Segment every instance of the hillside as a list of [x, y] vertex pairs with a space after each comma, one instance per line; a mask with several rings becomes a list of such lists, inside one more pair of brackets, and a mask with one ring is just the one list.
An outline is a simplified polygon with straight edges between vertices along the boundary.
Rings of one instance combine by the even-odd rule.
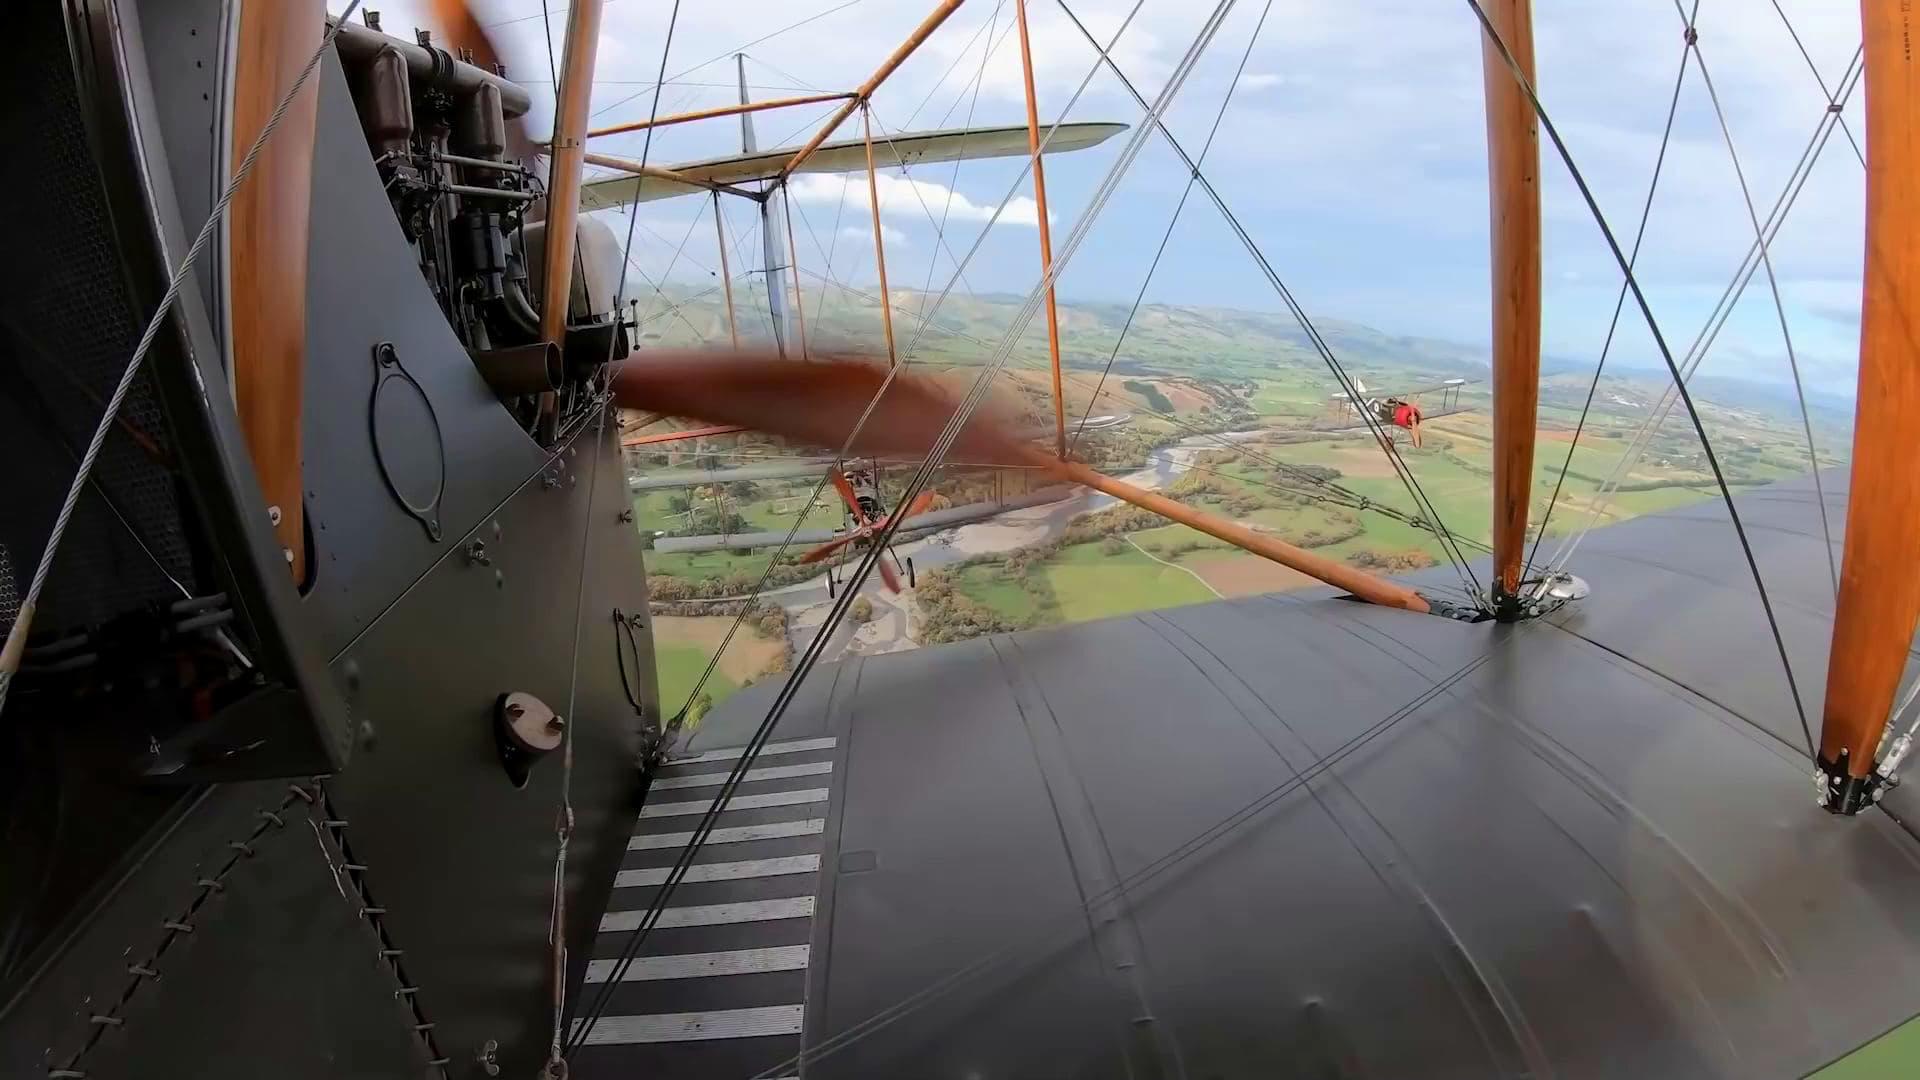
[[[1116, 375], [1172, 375], [1231, 380], [1275, 380], [1327, 395], [1339, 389], [1306, 335], [1289, 314], [1206, 306], [1143, 304], [1128, 325], [1128, 304], [1064, 298], [1059, 306], [1065, 367], [1097, 376], [1110, 362]], [[932, 307], [938, 296], [909, 289], [895, 289], [896, 335], [903, 356], [937, 365], [970, 365], [987, 360], [1026, 300], [1013, 294], [948, 295], [930, 327], [917, 314]], [[1489, 359], [1482, 347], [1431, 338], [1392, 334], [1360, 323], [1319, 317], [1315, 325], [1347, 372], [1375, 385], [1464, 377], [1484, 387]], [[642, 303], [644, 344], [681, 346], [726, 340], [724, 306], [717, 285], [704, 288], [674, 283]], [[875, 349], [882, 338], [876, 298], [841, 287], [825, 292], [816, 278], [803, 282], [807, 336], [815, 348]], [[1791, 388], [1716, 374], [1700, 374], [1691, 384], [1697, 396], [1735, 413], [1752, 413], [1798, 424], [1798, 405]], [[1543, 402], [1577, 412], [1591, 377], [1592, 357], [1543, 357]], [[1670, 383], [1643, 361], [1629, 366], [1616, 356], [1597, 399], [1653, 403]], [[1813, 396], [1816, 435], [1824, 446], [1844, 443], [1851, 420], [1851, 403], [1828, 395]], [[743, 339], [769, 338], [765, 290], [756, 285], [734, 291]], [[1010, 369], [1037, 369], [1046, 366], [1044, 319], [1035, 315], [1009, 358]], [[1124, 326], [1124, 346], [1113, 354]]]

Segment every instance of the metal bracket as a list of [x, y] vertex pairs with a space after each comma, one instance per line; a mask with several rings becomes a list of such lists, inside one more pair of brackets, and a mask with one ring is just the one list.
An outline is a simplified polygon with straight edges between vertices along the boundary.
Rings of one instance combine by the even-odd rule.
[[1830, 761], [1823, 755], [1816, 755], [1816, 768], [1813, 774], [1817, 804], [1830, 813], [1841, 816], [1853, 816], [1879, 802], [1883, 796], [1886, 785], [1881, 772], [1875, 771], [1864, 777], [1851, 776], [1849, 770], [1850, 751], [1843, 747], [1837, 760]]
[[[433, 542], [438, 543], [443, 536], [438, 514], [446, 483], [446, 453], [442, 429], [431, 399], [420, 384], [404, 367], [392, 342], [382, 342], [374, 347], [375, 381], [369, 397], [368, 416], [370, 437], [377, 465], [390, 495], [410, 515], [420, 522]], [[403, 492], [394, 474], [394, 466], [383, 447], [379, 419], [379, 406], [383, 392], [403, 386], [417, 396], [431, 424], [437, 477], [433, 493], [423, 504], [416, 504]]]

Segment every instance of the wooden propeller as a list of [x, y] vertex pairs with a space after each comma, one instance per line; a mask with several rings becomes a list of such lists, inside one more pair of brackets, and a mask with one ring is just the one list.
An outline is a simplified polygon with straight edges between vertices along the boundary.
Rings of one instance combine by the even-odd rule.
[[[870, 540], [882, 532], [896, 516], [904, 523], [907, 519], [924, 512], [932, 506], [935, 496], [933, 492], [923, 491], [902, 511], [869, 521], [844, 475], [836, 468], [829, 476], [854, 517], [856, 527], [846, 535], [811, 549], [797, 560], [802, 564], [810, 564], [823, 560], [852, 543]], [[886, 587], [896, 593], [902, 591], [896, 571], [883, 559], [876, 564]]]
[[[760, 431], [806, 445], [840, 447], [849, 456], [925, 456], [958, 409], [960, 396], [935, 378], [846, 357], [811, 362], [785, 359], [770, 351], [705, 352], [651, 349], [619, 365], [611, 380], [615, 402], [624, 408]], [[1414, 590], [1095, 471], [1076, 462], [1062, 460], [1020, 439], [1019, 417], [1003, 403], [989, 399], [968, 418], [949, 450], [954, 457], [982, 464], [1037, 468], [1143, 507], [1377, 603], [1419, 612], [1430, 610], [1427, 601]], [[852, 504], [851, 490], [841, 476], [836, 485]], [[858, 532], [835, 543], [860, 539]], [[904, 513], [921, 511], [918, 501]]]
[[[458, 58], [464, 52], [471, 63], [487, 71], [503, 71], [504, 67], [499, 50], [474, 13], [472, 5], [466, 0], [430, 0], [429, 8], [433, 22], [439, 27], [446, 50]], [[534, 144], [526, 130], [524, 117], [506, 117], [506, 150], [508, 158], [525, 161], [534, 155]]]

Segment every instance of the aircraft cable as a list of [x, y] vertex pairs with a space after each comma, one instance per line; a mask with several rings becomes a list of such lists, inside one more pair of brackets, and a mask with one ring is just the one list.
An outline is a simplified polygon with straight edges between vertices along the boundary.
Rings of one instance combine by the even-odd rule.
[[[1210, 439], [1221, 449], [1250, 459], [1277, 471], [1284, 471], [1302, 481], [1335, 492], [1345, 508], [1377, 513], [1417, 529], [1433, 532], [1435, 527], [1425, 519], [1405, 512], [1329, 479], [1315, 475], [1303, 467], [1253, 449], [1252, 444], [1236, 441], [1178, 418], [1177, 414], [1157, 414], [1152, 418], [1186, 433], [1188, 437]], [[822, 282], [876, 303], [872, 295], [857, 288], [802, 268], [802, 272]], [[1490, 548], [1459, 533], [1448, 533], [1451, 542], [1487, 552]], [[943, 328], [962, 340], [989, 347], [993, 344], [963, 331]], [[1080, 389], [1087, 389], [1087, 379], [1072, 372], [1064, 372], [1065, 377]], [[926, 318], [917, 312], [903, 310], [902, 314], [925, 324]], [[994, 464], [992, 468], [1035, 468], [1030, 466], [1006, 466]], [[1279, 429], [1287, 434], [1312, 429]]]
[[[843, 186], [836, 208], [836, 216], [831, 229], [828, 247], [822, 252], [829, 276], [832, 271], [833, 260], [837, 251], [837, 242], [844, 213], [846, 198], [851, 182], [851, 174], [843, 174]], [[815, 321], [817, 326], [823, 316], [826, 297], [824, 291], [816, 303]], [[810, 222], [801, 209], [802, 221], [819, 249], [818, 237], [813, 232]], [[789, 196], [785, 203], [790, 207], [798, 208], [798, 203]], [[793, 257], [794, 266], [799, 269], [797, 251]]]
[[360, 5], [360, 0], [350, 0], [340, 16], [325, 29], [321, 41], [259, 132], [168, 284], [133, 351], [94, 429], [58, 512], [28, 588], [21, 601], [0, 653], [0, 714], [4, 709], [12, 679], [22, 656], [38, 602], [73, 513], [134, 380], [190, 272], [242, 184], [250, 176], [269, 139], [330, 50], [341, 28]]
[[889, 1006], [811, 1046], [804, 1046], [798, 1055], [761, 1072], [758, 1078], [789, 1075], [803, 1058], [811, 1064], [851, 1046], [1009, 961], [1024, 959], [1032, 964], [1086, 936], [1087, 914], [1097, 906], [1124, 900], [1180, 865], [1220, 843], [1287, 797], [1337, 766], [1484, 666], [1499, 650], [1508, 649], [1536, 624], [1525, 625], [1493, 650], [1474, 657], [1362, 731], [1217, 822], [1184, 841], [1101, 892], [1087, 896], [1044, 919], [1021, 941], [1011, 942]]
[[[1393, 508], [1384, 506], [1366, 499], [1349, 500], [1339, 495], [1300, 487], [1272, 480], [1259, 480], [1223, 472], [1195, 463], [1187, 463], [1184, 468], [1223, 479], [1230, 479], [1255, 485], [1277, 493], [1292, 495], [1350, 510], [1369, 510], [1380, 513], [1416, 529], [1426, 528], [1418, 518]], [[1481, 554], [1491, 554], [1491, 546], [1471, 538], [1456, 535], [1457, 542], [1473, 548]]]
[[[1671, 409], [1675, 394], [1670, 386], [1636, 430], [1625, 451], [1598, 490], [1583, 525], [1560, 543], [1548, 564], [1563, 570], [1586, 532], [1595, 526], [1607, 510], [1613, 492], [1629, 469], [1639, 461]], [[1717, 339], [1758, 268], [1758, 243], [1751, 245], [1689, 348], [1682, 369], [1690, 378]], [[1832, 132], [1837, 111], [1830, 106], [1821, 111], [1820, 120], [1769, 214], [1767, 226], [1769, 242], [1777, 234], [1805, 186]], [[1857, 87], [1863, 74], [1863, 48], [1858, 47], [1842, 80], [1841, 107]]]
[[[912, 172], [887, 126], [880, 124], [870, 105], [866, 111], [879, 129], [881, 141], [885, 142], [900, 162], [897, 166], [900, 171], [902, 179], [921, 207], [930, 224], [934, 224], [935, 219], [920, 189], [919, 183], [912, 180]], [[971, 297], [977, 295], [971, 284], [967, 281], [951, 246], [946, 239], [944, 225], [935, 224], [935, 236], [937, 249], [944, 251], [956, 265], [960, 284]], [[950, 188], [948, 203], [950, 208], [952, 196]], [[930, 257], [930, 274], [934, 259]], [[914, 343], [910, 343], [908, 351], [912, 350]]]
[[1832, 587], [1837, 599], [1839, 591], [1838, 570], [1833, 550], [1833, 539], [1809, 408], [1785, 309], [1764, 230], [1760, 223], [1723, 108], [1699, 47], [1693, 21], [1682, 13], [1687, 22], [1685, 40], [1707, 90], [1756, 239], [1783, 339], [1789, 367], [1800, 408]]
[[[1581, 438], [1618, 328], [1628, 291], [1623, 278], [1598, 359], [1566, 455], [1539, 523], [1522, 574], [1523, 581], [1531, 577], [1537, 555]], [[1628, 262], [1630, 266], [1636, 265], [1646, 232], [1674, 127], [1678, 104], [1687, 73], [1687, 45], [1683, 44], [1681, 56], [1660, 142]], [[1685, 17], [1691, 28], [1700, 2], [1694, 0], [1693, 13]]]
[[[615, 333], [609, 333], [605, 363], [596, 371], [596, 378], [607, 378], [604, 388], [589, 400], [596, 422], [581, 538], [572, 647], [569, 656], [568, 706], [561, 731], [562, 753], [561, 799], [556, 821], [556, 845], [550, 913], [551, 980], [553, 997], [550, 1041], [543, 1076], [548, 1080], [563, 1080], [568, 1073], [564, 1059], [565, 1016], [567, 1011], [567, 968], [566, 867], [575, 817], [571, 799], [580, 643], [582, 639], [590, 539], [593, 534], [599, 458], [605, 453], [605, 421], [611, 407], [611, 364], [622, 335], [618, 333], [619, 303], [626, 290], [628, 270], [633, 266], [632, 253], [642, 187], [635, 183], [619, 277], [611, 298]], [[664, 37], [657, 78], [664, 79], [680, 8], [680, 0], [674, 0]], [[647, 127], [640, 162], [643, 171], [649, 158], [654, 128]], [[656, 88], [651, 119], [656, 119], [661, 98]], [[620, 454], [617, 437], [612, 452]]]
[[[546, 1073], [550, 1080], [562, 1080], [565, 1067], [555, 1070], [555, 1064], [561, 1062], [567, 979], [566, 908], [566, 873], [570, 841], [575, 821], [570, 789], [574, 770], [574, 738], [572, 733], [577, 717], [578, 660], [585, 612], [586, 574], [593, 530], [599, 460], [604, 454], [605, 419], [610, 407], [610, 397], [601, 399], [595, 410], [597, 420], [588, 473], [589, 484], [581, 533], [572, 647], [570, 653], [567, 707], [562, 720], [562, 759], [560, 808], [556, 818], [556, 848], [553, 869], [549, 928], [553, 986], [552, 1026]], [[627, 680], [622, 656], [621, 669], [623, 687]], [[616, 652], [620, 644], [616, 633]]]
[[1198, 168], [1206, 160], [1272, 7], [1272, 0], [1267, 0], [1251, 34], [1194, 165], [1193, 173], [1189, 177], [1169, 221], [1111, 350], [1068, 448], [1069, 455], [1076, 449], [1113, 367], [1126, 336], [1140, 308], [1198, 178]]
[[[688, 224], [688, 228], [661, 275], [661, 282], [668, 279], [690, 241], [693, 232], [700, 222], [707, 208], [707, 202], [702, 199], [702, 205]], [[666, 314], [679, 313], [679, 308], [637, 264], [631, 253], [633, 247], [629, 242], [625, 255], [626, 265], [622, 268], [621, 287], [624, 291], [626, 270], [630, 268], [637, 271], [659, 297], [669, 305]], [[699, 341], [703, 336], [702, 332], [681, 313], [680, 318]], [[629, 235], [633, 230], [633, 226], [637, 221], [637, 212], [629, 221]], [[650, 300], [646, 315], [655, 314]], [[616, 291], [616, 298], [622, 294]], [[636, 194], [640, 190], [636, 184]]]
[[[955, 267], [962, 267], [962, 262], [955, 254], [946, 236], [946, 228], [956, 190], [959, 169], [965, 158], [955, 159], [952, 183], [948, 183], [948, 191], [945, 207], [939, 219], [935, 220], [916, 184], [910, 187], [934, 231], [937, 251], [944, 251]], [[987, 63], [1015, 28], [1012, 22], [982, 55], [979, 69], [973, 81], [972, 103], [969, 108], [967, 127], [971, 126]], [[912, 177], [911, 169], [905, 162], [906, 156], [892, 139], [887, 125], [882, 124], [869, 103], [867, 110], [869, 116], [881, 129], [881, 137], [893, 151], [903, 178], [910, 181]], [[928, 325], [923, 319], [919, 329], [900, 355], [913, 357]], [[961, 51], [942, 78], [941, 84], [971, 49], [973, 42], [980, 38], [977, 30], [974, 37]], [[915, 109], [901, 129], [911, 126], [913, 120], [931, 99], [940, 84], [936, 84], [935, 89], [928, 94]], [[840, 206], [836, 210], [836, 223], [834, 239], [837, 244], [839, 214], [844, 210], [845, 199], [851, 179], [843, 181]], [[923, 295], [931, 289], [932, 278], [938, 270], [936, 257], [930, 257], [927, 280], [922, 291]], [[945, 122], [958, 106], [960, 98], [956, 97], [955, 101], [942, 116], [941, 123]], [[962, 277], [960, 282], [970, 296], [977, 295], [970, 284]], [[809, 233], [813, 232], [810, 220], [801, 209], [801, 218]], [[1002, 0], [993, 13], [995, 18], [1004, 4]], [[814, 242], [819, 247], [818, 236], [814, 234]], [[831, 271], [831, 260], [827, 268]]]
[[[1232, 440], [1228, 440], [1215, 432], [1207, 432], [1199, 429], [1193, 425], [1187, 425], [1172, 415], [1162, 415], [1162, 419], [1174, 427], [1178, 427], [1182, 430], [1186, 430], [1190, 436], [1208, 436], [1208, 438], [1212, 438], [1227, 450], [1232, 450], [1241, 454], [1245, 454], [1249, 457], [1255, 457], [1273, 469], [1282, 469], [1316, 484], [1331, 484], [1330, 480], [1320, 479], [1303, 470], [1278, 460], [1270, 457], [1261, 457], [1257, 454], [1243, 450]], [[1332, 486], [1353, 500], [1356, 500], [1356, 509], [1375, 509], [1384, 513], [1388, 513], [1388, 517], [1395, 517], [1401, 521], [1416, 528], [1426, 528], [1414, 517], [1408, 517], [1399, 511], [1395, 511], [1379, 503], [1372, 502], [1367, 498], [1336, 484], [1332, 484]], [[879, 304], [879, 298], [859, 288], [855, 288], [846, 282], [838, 281], [829, 275], [822, 275], [799, 266], [799, 270], [806, 275], [835, 288], [839, 288], [875, 304]], [[906, 311], [906, 309], [900, 309], [900, 313], [909, 317], [921, 325], [919, 330], [914, 337], [914, 342], [908, 343], [908, 350], [912, 350], [914, 343], [918, 341], [924, 332], [933, 329], [933, 321], [932, 321], [917, 311]], [[954, 331], [943, 326], [943, 331], [951, 332], [955, 336], [959, 336], [964, 340], [969, 340], [975, 344], [989, 348], [994, 345], [984, 339], [964, 331]], [[814, 246], [820, 246], [820, 236], [813, 231], [812, 226], [812, 219], [806, 216], [806, 212], [801, 208], [801, 221], [808, 232], [814, 239]], [[1101, 385], [1097, 383], [1092, 392], [1092, 402], [1096, 403], [1103, 391]], [[1081, 388], [1085, 388], [1085, 380], [1080, 379], [1069, 373], [1069, 379], [1073, 379], [1077, 384], [1081, 384]], [[945, 232], [938, 224], [934, 231], [941, 236], [945, 236]], [[1081, 420], [1081, 430], [1085, 429], [1085, 424], [1087, 421], [1084, 416]], [[822, 293], [822, 307], [826, 302], [826, 294]], [[1215, 117], [1215, 131], [1217, 131], [1217, 123], [1219, 123], [1219, 117]], [[931, 211], [927, 211], [927, 216], [931, 222]], [[1246, 58], [1242, 58], [1242, 68], [1246, 62]], [[952, 252], [948, 251], [948, 258], [952, 258]], [[1112, 367], [1112, 358], [1108, 363], [1108, 367]], [[1162, 240], [1162, 250], [1164, 250], [1165, 240]], [[972, 288], [968, 288], [968, 291], [972, 297]], [[1139, 299], [1135, 304], [1135, 310], [1139, 305]], [[1169, 234], [1171, 234], [1171, 223], [1169, 223]], [[831, 271], [831, 260], [827, 268]], [[1142, 286], [1142, 294], [1144, 294], [1144, 286]], [[1129, 323], [1131, 323], [1131, 315], [1129, 315]], [[1202, 150], [1203, 155], [1207, 150]], [[1125, 335], [1125, 330], [1120, 332]], [[1188, 184], [1188, 190], [1190, 190], [1190, 184]], [[1091, 410], [1092, 404], [1088, 406]]]
[[[998, 16], [1004, 7], [1005, 0], [997, 0], [988, 20], [983, 21], [967, 41], [955, 54], [954, 58], [908, 116], [905, 126], [910, 128], [913, 122], [938, 93], [980, 39], [986, 33], [990, 46], [994, 41], [992, 28], [997, 24]], [[949, 117], [967, 92], [964, 86], [947, 113]]]
[[[1778, 0], [1772, 0], [1772, 4], [1830, 106], [1842, 105], [1834, 90], [1829, 89], [1799, 34]], [[1842, 113], [1837, 122], [1850, 144], [1860, 165], [1864, 169], [1866, 164], [1864, 154]]]
[[[963, 284], [964, 271], [985, 244], [993, 225], [997, 223], [1006, 206], [1027, 183], [1035, 164], [1045, 152], [1060, 127], [1098, 73], [1100, 66], [1096, 63], [1088, 71], [1060, 111], [1059, 116], [1043, 133], [1039, 145], [1026, 156], [1024, 165], [964, 256], [959, 261], [955, 272], [931, 305], [926, 305], [921, 328], [904, 352], [912, 356], [920, 338], [935, 322], [934, 317], [951, 294], [956, 284]], [[1136, 0], [1113, 34], [1112, 40], [1116, 43], [1132, 23], [1144, 5], [1144, 0]]]
[[685, 301], [677, 302], [667, 296], [658, 284], [629, 256], [628, 261], [632, 268], [658, 297], [668, 305], [664, 311], [656, 312], [649, 309], [644, 316], [636, 309], [634, 316], [636, 329], [641, 323], [660, 318], [676, 317], [693, 333], [695, 341], [703, 341], [705, 336], [702, 331], [691, 322], [684, 312]]
[[651, 85], [591, 113], [591, 117], [598, 117], [629, 102], [651, 90], [655, 95], [655, 108], [658, 108], [658, 96], [664, 86], [680, 83], [684, 76], [735, 54], [742, 53], [747, 49], [823, 18], [861, 3], [864, 0], [844, 0], [844, 2], [801, 19], [681, 71], [670, 79], [659, 80]]
[[1613, 230], [1532, 85], [1482, 7], [1481, 0], [1465, 0], [1483, 26], [1487, 41], [1491, 42], [1510, 71], [1519, 89], [1524, 93], [1585, 202], [1627, 282], [1674, 381], [1715, 478], [1757, 590], [1776, 647], [1811, 758], [1818, 756], [1785, 642], [1750, 541], [1705, 428], [1679, 368]]
[[[716, 821], [820, 657], [834, 632], [905, 519], [902, 515], [892, 515], [863, 554], [842, 593], [784, 683], [774, 701], [716, 795], [612, 967], [590, 1014], [574, 1034], [573, 1048], [583, 1045], [647, 936]], [[981, 371], [909, 481], [902, 497], [909, 504], [923, 488], [980, 404], [1039, 306], [1044, 293], [1070, 261], [1140, 151], [1150, 130], [1143, 127], [1134, 133], [1064, 243], [1059, 257], [1031, 292], [1019, 315], [1003, 336], [992, 362]], [[1221, 0], [1146, 113], [1152, 119], [1170, 105], [1236, 1]], [[883, 393], [901, 368], [890, 368], [879, 393]], [[878, 401], [878, 394], [856, 426], [856, 435]], [[1012, 197], [1011, 189], [994, 213], [996, 220]]]
[[551, 21], [551, 11], [545, 6], [545, 0], [540, 0], [541, 6], [540, 18], [543, 24], [545, 35], [545, 51], [544, 55], [549, 65], [549, 83], [554, 89], [557, 100], [558, 94], [558, 82], [557, 63], [555, 59], [554, 46]]
[[[987, 65], [1014, 25], [1011, 21], [1007, 30], [995, 41], [993, 31], [1006, 0], [998, 1], [985, 27], [988, 40], [982, 51], [979, 68], [974, 77], [964, 130], [972, 130]], [[956, 193], [962, 165], [965, 159], [964, 154], [954, 161], [942, 214], [935, 228], [936, 236], [943, 240]], [[938, 261], [930, 257], [928, 261], [928, 273], [921, 292], [922, 296], [930, 292]], [[903, 129], [910, 129], [920, 110], [932, 97], [932, 91], [903, 123]], [[959, 104], [959, 96], [942, 117], [939, 123], [943, 126]], [[968, 50], [963, 50], [955, 59], [955, 66]], [[942, 85], [947, 76], [942, 76]]]
[[[1435, 534], [1442, 539], [1442, 547], [1458, 572], [1473, 585], [1476, 595], [1483, 590], [1464, 553], [1450, 541], [1452, 536], [1408, 464], [1403, 459], [1384, 430], [1378, 417], [1362, 406], [1363, 397], [1309, 316], [1271, 265], [1269, 260], [1188, 152], [1163, 122], [1156, 121], [1156, 126], [1210, 198], [1315, 347], [1381, 447], [1418, 509], [1436, 524]], [[1144, 104], [1144, 97], [1064, 0], [1058, 5], [1097, 52], [1101, 60], [1137, 102]]]
[[[1629, 471], [1645, 453], [1676, 401], [1676, 392], [1670, 385], [1637, 429], [1626, 450], [1597, 491], [1582, 525], [1562, 541], [1548, 562], [1555, 570], [1564, 570], [1584, 537], [1609, 509], [1613, 493]], [[1683, 358], [1682, 371], [1689, 379], [1701, 365], [1758, 269], [1758, 243], [1751, 245]], [[1781, 229], [1807, 183], [1832, 134], [1839, 111], [1823, 106], [1819, 121], [1766, 221], [1769, 243]], [[1842, 81], [1841, 107], [1863, 80], [1863, 48], [1858, 48]]]

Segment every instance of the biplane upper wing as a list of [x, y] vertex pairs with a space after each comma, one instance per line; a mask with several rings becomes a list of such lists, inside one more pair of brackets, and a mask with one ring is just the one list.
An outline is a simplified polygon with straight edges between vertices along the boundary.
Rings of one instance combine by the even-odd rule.
[[[669, 170], [697, 183], [682, 183], [662, 178], [620, 175], [588, 182], [582, 187], [581, 210], [599, 210], [690, 194], [706, 194], [703, 183], [740, 184], [775, 177], [800, 148], [789, 147], [667, 166]], [[873, 142], [873, 161], [879, 169], [953, 161], [1028, 155], [1028, 129], [1021, 125], [913, 132]], [[864, 171], [868, 164], [866, 143], [862, 138], [824, 142], [802, 165], [798, 172], [829, 173]], [[1092, 147], [1127, 129], [1122, 123], [1084, 122], [1058, 125], [1044, 151], [1048, 153], [1062, 153]]]

